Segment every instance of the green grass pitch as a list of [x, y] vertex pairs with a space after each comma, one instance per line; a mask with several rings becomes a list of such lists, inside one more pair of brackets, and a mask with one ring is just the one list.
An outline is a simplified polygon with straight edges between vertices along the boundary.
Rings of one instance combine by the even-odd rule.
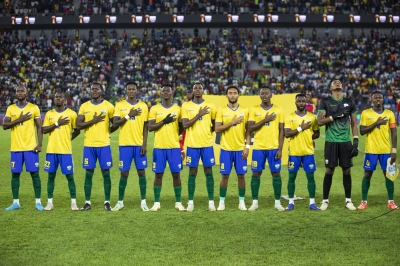
[[[118, 212], [107, 212], [103, 210], [103, 185], [100, 169], [96, 169], [93, 181], [92, 210], [87, 212], [71, 212], [66, 178], [58, 171], [54, 195], [54, 210], [50, 212], [35, 211], [32, 183], [28, 173], [21, 174], [20, 200], [22, 209], [6, 213], [5, 208], [12, 203], [10, 183], [9, 154], [10, 131], [0, 131], [0, 143], [3, 153], [0, 159], [1, 184], [0, 189], [0, 265], [195, 265], [400, 265], [398, 251], [400, 235], [400, 211], [387, 212], [387, 196], [382, 171], [376, 171], [372, 179], [369, 197], [369, 207], [364, 211], [350, 211], [345, 209], [341, 169], [337, 168], [334, 177], [328, 211], [313, 212], [308, 210], [308, 197], [305, 174], [300, 171], [296, 181], [296, 195], [306, 198], [297, 202], [294, 212], [274, 212], [272, 183], [269, 171], [264, 171], [261, 181], [259, 211], [247, 212], [238, 210], [238, 197], [236, 174], [231, 175], [226, 202], [226, 211], [209, 213], [205, 183], [205, 178], [201, 168], [197, 177], [194, 212], [188, 213], [175, 211], [171, 176], [167, 168], [161, 194], [161, 210], [155, 213], [141, 212], [137, 173], [131, 170], [125, 195], [125, 209]], [[84, 172], [81, 166], [83, 132], [73, 143], [78, 207], [84, 204]], [[117, 166], [118, 156], [118, 131], [111, 136], [114, 165], [111, 172], [112, 184], [111, 205], [115, 206], [118, 196], [119, 171]], [[317, 171], [315, 175], [317, 186], [316, 199], [319, 206], [322, 199], [322, 185], [324, 173], [323, 160], [323, 130], [320, 137], [316, 142]], [[352, 201], [357, 207], [361, 200], [361, 188], [363, 152], [359, 153], [352, 168], [353, 188]], [[47, 204], [47, 174], [43, 171], [44, 151], [40, 154], [42, 189], [42, 204]], [[147, 202], [150, 208], [153, 203], [153, 172], [147, 168]], [[181, 172], [183, 192], [182, 203], [187, 206], [187, 189], [188, 167]], [[215, 180], [215, 201], [218, 205], [220, 175], [218, 166], [213, 169]], [[250, 180], [251, 172], [247, 174], [246, 206], [251, 206]], [[287, 170], [284, 166], [282, 173], [282, 194], [287, 195]], [[154, 135], [150, 132], [148, 144], [148, 158], [150, 163]], [[400, 192], [398, 180], [395, 184], [395, 199], [400, 205]], [[364, 148], [364, 138], [360, 138], [360, 149]], [[47, 141], [45, 137], [43, 150], [45, 151]], [[282, 199], [282, 203], [285, 207], [288, 203]]]

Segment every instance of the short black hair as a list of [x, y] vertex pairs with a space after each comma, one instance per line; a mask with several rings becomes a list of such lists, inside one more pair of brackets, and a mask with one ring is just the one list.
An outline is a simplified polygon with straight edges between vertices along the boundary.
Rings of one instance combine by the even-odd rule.
[[298, 94], [295, 96], [296, 101], [299, 97], [303, 97], [306, 98], [306, 95], [302, 93]]
[[135, 85], [137, 89], [138, 87], [138, 86], [136, 82], [132, 81], [128, 81], [125, 85], [125, 89], [126, 87], [127, 89], [128, 85]]
[[383, 97], [383, 93], [380, 91], [376, 90], [372, 92], [371, 96], [372, 98], [374, 94], [381, 94]]
[[103, 91], [104, 89], [103, 90], [103, 85], [101, 83], [97, 82], [93, 82], [91, 86], [90, 85], [90, 89], [92, 89], [92, 86], [95, 85], [99, 85], [101, 90]]
[[172, 84], [168, 83], [164, 83], [166, 84], [162, 84], [161, 88], [165, 87], [169, 87], [173, 88]]
[[227, 94], [229, 89], [233, 88], [237, 90], [239, 95], [240, 93], [240, 91], [238, 87], [234, 85], [229, 85], [228, 88], [227, 87], [225, 94], [226, 92], [226, 96]]
[[203, 84], [199, 81], [195, 81], [195, 82], [192, 87], [193, 89], [194, 87], [194, 86], [198, 84], [201, 85], [202, 89], [204, 89], [204, 88]]

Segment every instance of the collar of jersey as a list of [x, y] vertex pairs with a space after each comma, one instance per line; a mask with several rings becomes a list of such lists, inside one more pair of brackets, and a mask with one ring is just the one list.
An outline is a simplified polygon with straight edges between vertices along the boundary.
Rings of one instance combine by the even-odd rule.
[[173, 104], [169, 107], [164, 106], [161, 102], [160, 105], [166, 109], [168, 109], [174, 106], [174, 104]]
[[271, 109], [274, 105], [272, 103], [271, 106], [268, 108], [264, 108], [261, 103], [260, 106], [262, 109], [267, 111]]
[[191, 101], [195, 104], [199, 105], [203, 103], [204, 103], [205, 100], [203, 98], [202, 102], [198, 103], [197, 103], [192, 100]]
[[126, 101], [127, 103], [133, 106], [139, 103], [139, 102], [136, 98], [136, 103], [135, 104], [131, 104], [127, 99]]
[[302, 117], [306, 116], [308, 112], [307, 110], [304, 115], [300, 115], [297, 113], [297, 109], [295, 112], [297, 116]]
[[380, 113], [376, 111], [372, 108], [371, 108], [373, 112], [378, 113], [376, 114], [381, 114], [385, 112], [385, 110], [386, 109], [382, 108], [382, 112], [380, 112]]
[[56, 111], [58, 113], [63, 113], [65, 111], [66, 111], [67, 108], [64, 107], [64, 110], [61, 112], [58, 112], [54, 107], [54, 111]]
[[25, 102], [27, 103], [23, 106], [19, 106], [17, 103], [16, 106], [21, 109], [25, 108], [28, 104], [30, 102]]
[[90, 100], [90, 103], [94, 105], [98, 105], [102, 103], [103, 103], [104, 99], [103, 98], [101, 102], [96, 104], [92, 102], [94, 101]]
[[239, 103], [236, 109], [231, 108], [227, 103], [227, 107], [233, 111], [235, 111], [239, 109], [240, 105]]
[[344, 96], [342, 95], [341, 99], [336, 99], [331, 95], [330, 97], [334, 100], [338, 102], [344, 99]]

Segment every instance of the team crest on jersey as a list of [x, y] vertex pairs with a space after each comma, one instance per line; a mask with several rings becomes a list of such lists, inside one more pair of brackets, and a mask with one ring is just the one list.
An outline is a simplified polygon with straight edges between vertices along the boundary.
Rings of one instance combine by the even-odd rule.
[[310, 164], [309, 167], [309, 169], [314, 169], [314, 164]]
[[111, 162], [107, 162], [107, 166], [111, 166]]
[[72, 168], [72, 166], [67, 166], [67, 170], [71, 170]]
[[211, 158], [210, 161], [210, 163], [214, 163], [215, 162], [214, 158]]
[[35, 163], [35, 167], [38, 168], [39, 167], [39, 163]]
[[278, 169], [279, 169], [280, 165], [281, 164], [275, 164], [275, 168]]
[[106, 114], [106, 110], [102, 109], [100, 113], [101, 114], [103, 115]]
[[343, 106], [345, 107], [349, 107], [350, 106], [346, 103], [345, 102]]

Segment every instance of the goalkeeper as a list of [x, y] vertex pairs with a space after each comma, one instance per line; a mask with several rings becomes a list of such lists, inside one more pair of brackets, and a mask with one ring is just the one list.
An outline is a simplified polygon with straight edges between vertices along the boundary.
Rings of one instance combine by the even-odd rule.
[[[329, 195], [333, 176], [335, 169], [338, 165], [342, 168], [343, 178], [343, 183], [345, 194], [345, 208], [352, 210], [356, 210], [351, 200], [352, 181], [351, 177], [352, 157], [358, 156], [358, 131], [356, 121], [356, 117], [357, 109], [355, 103], [351, 99], [343, 97], [343, 86], [339, 79], [335, 79], [330, 84], [331, 96], [322, 99], [319, 106], [318, 115], [318, 125], [326, 127], [326, 138], [324, 152], [326, 170], [323, 183], [323, 201], [320, 210], [327, 210], [329, 202]], [[353, 144], [351, 141], [350, 130], [352, 131], [353, 139]]]
[[[392, 111], [383, 108], [383, 97], [382, 93], [378, 91], [374, 91], [371, 96], [373, 107], [365, 110], [361, 113], [360, 130], [361, 135], [366, 135], [366, 139], [364, 163], [364, 176], [362, 180], [362, 201], [358, 208], [359, 210], [363, 210], [367, 208], [367, 199], [370, 182], [373, 172], [379, 162], [383, 171], [384, 176], [386, 176], [387, 163], [390, 157], [390, 164], [396, 163], [397, 141], [396, 122], [394, 114]], [[394, 182], [386, 177], [385, 182], [388, 195], [388, 208], [396, 210], [400, 208], [393, 202], [394, 190]]]

